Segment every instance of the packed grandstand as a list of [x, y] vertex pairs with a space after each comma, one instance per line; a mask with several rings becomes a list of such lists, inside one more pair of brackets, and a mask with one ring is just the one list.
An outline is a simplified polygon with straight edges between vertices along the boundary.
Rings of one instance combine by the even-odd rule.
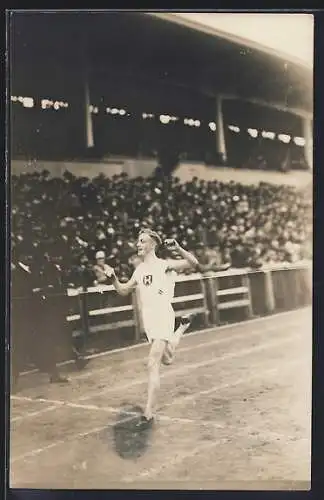
[[196, 178], [182, 185], [177, 177], [152, 176], [148, 178], [130, 178], [125, 174], [111, 178], [101, 175], [93, 179], [79, 178], [66, 171], [63, 179], [50, 177], [49, 173], [45, 171], [12, 177], [12, 247], [15, 255], [29, 257], [36, 261], [46, 252], [59, 260], [68, 273], [68, 281], [80, 283], [83, 272], [92, 265], [97, 250], [104, 250], [108, 261], [125, 280], [132, 271], [129, 258], [135, 250], [136, 237], [142, 227], [154, 227], [162, 237], [174, 237], [185, 247], [194, 251], [203, 262], [212, 258], [218, 263], [230, 261], [234, 267], [259, 267], [264, 264], [294, 262], [311, 257], [310, 243], [311, 239], [312, 215], [310, 193], [288, 186], [279, 186], [263, 183], [257, 186], [248, 186], [236, 183], [207, 182]]

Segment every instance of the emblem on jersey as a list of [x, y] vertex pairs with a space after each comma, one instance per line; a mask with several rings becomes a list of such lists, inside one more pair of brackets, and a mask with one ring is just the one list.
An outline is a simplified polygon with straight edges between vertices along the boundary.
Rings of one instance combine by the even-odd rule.
[[152, 275], [145, 275], [143, 278], [143, 284], [146, 286], [150, 286], [152, 283], [152, 277], [153, 279]]

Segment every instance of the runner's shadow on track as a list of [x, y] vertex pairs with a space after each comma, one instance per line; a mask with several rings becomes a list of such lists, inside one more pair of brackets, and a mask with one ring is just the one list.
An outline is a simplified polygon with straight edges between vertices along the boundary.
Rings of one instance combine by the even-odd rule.
[[123, 459], [133, 459], [142, 456], [146, 451], [149, 445], [150, 437], [152, 433], [152, 425], [148, 425], [142, 422], [143, 411], [141, 407], [132, 405], [125, 403], [127, 404], [123, 404], [117, 417], [117, 421], [113, 428], [115, 449], [116, 453]]

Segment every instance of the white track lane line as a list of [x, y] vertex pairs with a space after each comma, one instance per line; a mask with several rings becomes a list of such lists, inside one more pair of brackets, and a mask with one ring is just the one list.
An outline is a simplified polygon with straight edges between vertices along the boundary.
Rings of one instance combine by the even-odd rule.
[[27, 396], [12, 395], [11, 398], [11, 400], [39, 403], [50, 403], [59, 405], [64, 403], [64, 401], [58, 400], [49, 399], [45, 398], [34, 398]]
[[[69, 403], [70, 402], [57, 401], [55, 408], [63, 407], [100, 412], [104, 412], [112, 414], [120, 414], [121, 412], [126, 415], [128, 421], [128, 417], [138, 417], [139, 413], [126, 410], [121, 410], [120, 408], [108, 407], [110, 406], [101, 407], [94, 405], [88, 405]], [[159, 415], [156, 420], [171, 422], [177, 422], [186, 424], [190, 423], [200, 424], [200, 423], [213, 425], [217, 427], [223, 427], [219, 424], [207, 421], [194, 420], [180, 417], [172, 417], [165, 415]], [[36, 414], [38, 415], [43, 413], [50, 408], [45, 409], [41, 410]], [[108, 423], [107, 426], [114, 425], [116, 422], [112, 423]], [[124, 418], [123, 420], [117, 422], [119, 423], [124, 422]]]
[[58, 407], [63, 405], [65, 403], [56, 403], [52, 405], [37, 411], [29, 412], [23, 415], [20, 415], [16, 417], [10, 418], [10, 424], [14, 423], [15, 422], [24, 420], [38, 416], [42, 414], [50, 412], [58, 408]]
[[[250, 324], [267, 321], [274, 319], [291, 315], [295, 315], [308, 310], [311, 311], [311, 306], [306, 306], [294, 310], [277, 313], [269, 316], [265, 316], [230, 324], [219, 326], [215, 325], [212, 327], [187, 333], [184, 337], [189, 337], [203, 334], [212, 332], [214, 330], [221, 331], [223, 330], [240, 328]], [[111, 356], [118, 353], [140, 348], [143, 348], [147, 346], [147, 342], [143, 342], [138, 344], [116, 349], [112, 350], [105, 351], [87, 356], [87, 359], [94, 359], [107, 356]], [[38, 372], [37, 368], [32, 370], [26, 371], [21, 373], [22, 377], [23, 376], [36, 373]], [[58, 366], [64, 366], [75, 363], [73, 360], [69, 360], [58, 364]]]
[[[114, 423], [109, 423], [103, 426], [97, 427], [85, 432], [74, 434], [70, 436], [66, 437], [66, 439], [62, 440], [58, 440], [44, 447], [36, 449], [13, 458], [9, 461], [12, 463], [32, 457], [36, 456], [46, 451], [56, 447], [63, 444], [63, 445], [75, 440], [81, 439], [88, 436], [101, 432], [101, 431], [110, 427], [116, 424], [116, 422], [112, 422]], [[135, 417], [129, 416], [117, 423], [123, 423], [131, 420]]]

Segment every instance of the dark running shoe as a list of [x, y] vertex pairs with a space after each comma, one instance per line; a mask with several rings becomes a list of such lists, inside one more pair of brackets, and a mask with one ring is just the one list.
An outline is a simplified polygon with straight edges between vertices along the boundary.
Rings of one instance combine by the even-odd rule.
[[136, 420], [136, 427], [142, 430], [150, 429], [152, 426], [154, 422], [154, 416], [153, 416], [149, 419], [142, 413], [141, 413]]
[[188, 315], [181, 316], [180, 320], [180, 324], [183, 325], [190, 325], [195, 317], [196, 317], [196, 314], [186, 314]]
[[154, 423], [154, 417], [152, 417], [149, 419], [147, 419], [143, 414], [140, 419], [139, 425], [141, 429], [148, 429], [152, 428], [152, 427]]

